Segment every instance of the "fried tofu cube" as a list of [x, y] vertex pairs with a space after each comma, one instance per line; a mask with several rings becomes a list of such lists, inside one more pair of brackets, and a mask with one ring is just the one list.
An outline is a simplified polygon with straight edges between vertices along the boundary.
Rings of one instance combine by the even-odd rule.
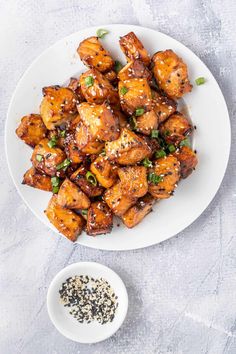
[[77, 104], [85, 101], [85, 98], [82, 92], [81, 87], [79, 81], [79, 79], [71, 77], [68, 86], [69, 90], [70, 89], [76, 94]]
[[48, 176], [44, 174], [39, 173], [34, 167], [31, 167], [24, 175], [23, 179], [22, 184], [25, 184], [34, 188], [40, 189], [46, 191], [52, 191], [52, 189], [51, 178]]
[[74, 92], [70, 89], [65, 87], [55, 86], [51, 86], [43, 88], [44, 97], [41, 103], [40, 108], [40, 113], [42, 117], [44, 123], [47, 129], [52, 130], [57, 126], [61, 125], [63, 123], [67, 122], [73, 118], [77, 111], [76, 104], [77, 98]]
[[132, 60], [139, 59], [144, 62], [144, 64], [148, 66], [150, 63], [150, 57], [147, 51], [141, 42], [135, 34], [134, 32], [129, 32], [129, 33], [122, 37], [121, 37], [119, 41], [121, 49], [125, 55], [128, 61]]
[[112, 165], [107, 159], [106, 157], [102, 156], [98, 156], [95, 161], [91, 164], [90, 168], [91, 172], [95, 175], [98, 181], [102, 186], [106, 188], [110, 188], [117, 180], [117, 169], [116, 165]]
[[102, 73], [95, 69], [90, 69], [80, 76], [79, 80], [82, 92], [85, 98], [89, 103], [101, 104], [106, 100], [113, 106], [119, 107], [119, 97], [117, 92], [111, 84], [105, 77]]
[[86, 154], [98, 154], [103, 150], [104, 146], [104, 142], [99, 141], [96, 137], [97, 136], [93, 137], [91, 134], [91, 132], [88, 127], [83, 124], [83, 122], [79, 122], [76, 128], [75, 135], [76, 144], [81, 153]]
[[192, 126], [186, 117], [182, 114], [177, 112], [169, 117], [166, 121], [159, 126], [159, 130], [161, 134], [164, 138], [167, 143], [170, 144], [178, 144], [187, 136], [192, 132]]
[[145, 78], [149, 81], [152, 77], [152, 73], [150, 71], [141, 60], [133, 60], [129, 62], [119, 71], [118, 75], [118, 79], [122, 81], [128, 80], [132, 78]]
[[46, 137], [45, 139], [41, 140], [39, 144], [34, 148], [33, 153], [31, 159], [33, 166], [40, 172], [49, 176], [54, 176], [58, 175], [59, 176], [64, 175], [64, 171], [62, 170], [58, 170], [57, 167], [60, 164], [66, 159], [66, 154], [59, 148], [55, 147], [51, 148], [48, 145], [49, 141]]
[[[165, 199], [170, 197], [173, 193], [176, 187], [180, 177], [180, 164], [176, 157], [172, 156], [171, 154], [166, 157], [160, 158], [155, 161], [154, 167], [149, 170], [149, 186], [148, 191], [154, 198], [159, 199]], [[154, 182], [150, 181], [151, 177], [155, 176], [159, 179]]]
[[125, 213], [121, 218], [123, 222], [128, 228], [132, 228], [138, 224], [142, 221], [144, 217], [152, 211], [152, 206], [154, 205], [155, 201], [155, 200], [150, 194], [146, 194], [146, 195], [138, 200], [136, 204], [129, 209]]
[[181, 176], [182, 178], [186, 178], [192, 173], [196, 166], [198, 162], [198, 160], [196, 154], [190, 147], [186, 146], [182, 146], [174, 155], [178, 160], [180, 163], [180, 170]]
[[84, 158], [84, 154], [80, 151], [76, 143], [76, 142], [74, 134], [73, 132], [66, 137], [65, 144], [65, 152], [69, 160], [73, 163], [78, 164], [82, 162]]
[[16, 131], [17, 136], [27, 144], [32, 147], [35, 147], [42, 139], [46, 137], [47, 131], [47, 129], [43, 122], [43, 121], [40, 115], [36, 114], [29, 114], [31, 115], [24, 116], [21, 120], [21, 122]]
[[154, 110], [147, 112], [142, 115], [138, 117], [136, 117], [136, 131], [141, 133], [145, 135], [150, 135], [152, 131], [152, 130], [156, 130], [158, 127], [158, 117], [155, 112]]
[[189, 80], [188, 75], [187, 66], [179, 56], [171, 50], [165, 50], [167, 51], [162, 51], [155, 53], [152, 59], [153, 72], [159, 87], [169, 96], [172, 98], [181, 98], [185, 94], [191, 91], [192, 87]]
[[106, 72], [112, 69], [114, 65], [114, 62], [109, 52], [104, 49], [101, 43], [97, 37], [93, 36], [86, 39], [81, 42], [77, 50], [78, 53], [83, 63], [90, 68], [95, 68], [99, 71], [102, 72]]
[[146, 157], [150, 157], [151, 153], [151, 149], [150, 148], [144, 139], [139, 136], [132, 131], [124, 127], [121, 132], [120, 136], [117, 140], [110, 142], [106, 142], [105, 147], [105, 151], [107, 158], [111, 161], [115, 161], [122, 165], [133, 165], [142, 160]]
[[107, 204], [114, 214], [118, 216], [122, 216], [128, 209], [136, 203], [137, 199], [138, 198], [128, 197], [125, 193], [125, 196], [122, 191], [120, 182], [111, 187], [111, 188], [107, 189], [104, 194], [104, 199]]
[[123, 167], [118, 169], [118, 173], [120, 180], [120, 184], [122, 192], [127, 196], [132, 197], [138, 198], [142, 197], [146, 194], [148, 190], [147, 173], [147, 169], [143, 166], [131, 166], [127, 167]]
[[112, 231], [113, 223], [113, 215], [107, 204], [101, 201], [97, 201], [92, 203], [88, 210], [87, 219], [87, 223], [86, 230], [88, 235], [94, 236], [102, 234], [110, 233]]
[[66, 178], [63, 182], [59, 189], [57, 202], [61, 207], [71, 209], [87, 209], [90, 205], [91, 204], [89, 199], [85, 193], [81, 191], [79, 187], [67, 178]]
[[110, 82], [114, 84], [117, 82], [117, 75], [115, 71], [113, 70], [111, 70], [105, 73], [104, 74], [105, 78]]
[[53, 195], [49, 202], [45, 213], [51, 223], [57, 228], [59, 232], [65, 236], [70, 240], [74, 242], [81, 233], [83, 229], [84, 225], [84, 220], [81, 215], [78, 215], [74, 212], [72, 210], [61, 207], [58, 203], [58, 195]]
[[142, 113], [152, 110], [153, 106], [152, 96], [150, 87], [148, 83], [147, 79], [139, 78], [135, 78], [119, 82], [118, 86], [121, 106], [123, 111], [128, 115], [133, 115], [133, 114], [137, 115], [137, 109], [145, 111]]
[[119, 126], [119, 122], [116, 115], [113, 112], [110, 106], [105, 102], [101, 105], [97, 105], [86, 102], [79, 104], [78, 109], [82, 122], [86, 126], [90, 133], [91, 137], [101, 140], [106, 141], [110, 141], [115, 140], [119, 137], [120, 133]]
[[104, 191], [104, 188], [100, 185], [99, 184], [95, 185], [91, 184], [86, 178], [86, 173], [88, 172], [88, 168], [86, 166], [82, 165], [70, 176], [71, 181], [72, 181], [81, 188], [82, 191], [89, 197], [96, 197], [102, 195]]
[[153, 108], [158, 117], [159, 124], [166, 120], [169, 116], [176, 112], [177, 108], [177, 103], [172, 99], [166, 96], [161, 95], [159, 92], [152, 90], [153, 106]]

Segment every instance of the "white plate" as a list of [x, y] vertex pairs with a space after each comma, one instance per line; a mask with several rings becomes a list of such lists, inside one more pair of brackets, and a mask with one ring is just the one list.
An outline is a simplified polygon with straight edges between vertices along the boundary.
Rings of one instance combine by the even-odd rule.
[[[69, 339], [82, 343], [95, 343], [106, 339], [115, 333], [121, 326], [126, 316], [128, 308], [128, 296], [126, 288], [120, 277], [111, 269], [101, 264], [94, 262], [78, 262], [70, 265], [60, 271], [53, 279], [49, 287], [47, 295], [47, 306], [50, 319], [59, 332]], [[89, 324], [81, 324], [69, 314], [69, 310], [60, 302], [59, 291], [63, 282], [68, 278], [77, 275], [87, 275], [96, 279], [101, 277], [108, 281], [118, 298], [118, 305], [115, 316], [113, 321], [102, 325], [96, 322], [92, 322]]]
[[[193, 139], [193, 146], [198, 152], [199, 163], [196, 170], [188, 179], [181, 181], [173, 197], [159, 203], [154, 207], [155, 211], [147, 216], [138, 226], [130, 230], [121, 225], [119, 228], [115, 226], [111, 234], [94, 237], [89, 237], [85, 233], [77, 239], [79, 243], [90, 247], [111, 250], [124, 250], [141, 248], [155, 244], [174, 236], [188, 226], [198, 218], [214, 197], [222, 181], [227, 165], [230, 149], [230, 142], [231, 138], [229, 117], [225, 101], [220, 89], [212, 74], [198, 57], [181, 43], [166, 35], [150, 29], [131, 25], [101, 25], [111, 32], [102, 41], [115, 59], [125, 62], [124, 57], [119, 47], [118, 38], [133, 30], [140, 38], [149, 53], [153, 54], [157, 51], [171, 48], [187, 63], [191, 80], [193, 84], [193, 89], [191, 93], [183, 96], [192, 120], [197, 127]], [[39, 112], [39, 105], [42, 98], [42, 87], [57, 84], [64, 84], [70, 77], [75, 76], [86, 69], [76, 53], [76, 49], [81, 41], [87, 37], [94, 35], [100, 26], [79, 31], [61, 40], [42, 53], [31, 65], [20, 80], [14, 93], [9, 108], [5, 134], [8, 163], [13, 180], [22, 198], [37, 217], [47, 226], [55, 230], [43, 213], [51, 194], [21, 184], [23, 174], [30, 166], [30, 159], [32, 150], [16, 137], [15, 130], [23, 115]], [[193, 81], [200, 76], [205, 77], [207, 81], [203, 86], [196, 86]]]

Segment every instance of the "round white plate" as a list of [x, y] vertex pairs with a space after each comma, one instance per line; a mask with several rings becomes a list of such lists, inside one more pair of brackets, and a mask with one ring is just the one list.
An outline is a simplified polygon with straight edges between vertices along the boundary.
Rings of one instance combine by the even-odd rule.
[[[107, 339], [119, 329], [123, 322], [126, 316], [128, 308], [128, 296], [126, 288], [120, 277], [111, 269], [101, 264], [94, 262], [78, 262], [70, 265], [60, 271], [53, 279], [49, 287], [47, 295], [47, 305], [49, 317], [54, 325], [61, 334], [70, 339], [82, 343], [95, 343]], [[108, 281], [118, 298], [118, 306], [113, 321], [102, 325], [95, 321], [88, 324], [81, 324], [69, 314], [68, 307], [64, 307], [60, 301], [59, 290], [62, 284], [68, 278], [77, 275], [87, 275], [96, 279], [99, 278], [103, 278]]]
[[[102, 41], [104, 45], [111, 53], [113, 58], [126, 63], [118, 43], [119, 38], [132, 30], [136, 33], [150, 54], [160, 50], [173, 49], [188, 65], [190, 79], [193, 84], [193, 89], [191, 93], [184, 96], [192, 121], [197, 127], [193, 139], [193, 148], [197, 150], [199, 163], [195, 172], [185, 180], [181, 181], [173, 197], [162, 201], [154, 207], [154, 212], [150, 213], [139, 225], [132, 229], [128, 229], [123, 226], [117, 227], [115, 226], [111, 234], [94, 237], [89, 237], [85, 233], [78, 238], [78, 243], [91, 247], [110, 250], [125, 250], [141, 248], [155, 244], [174, 236], [188, 226], [198, 218], [214, 197], [221, 183], [226, 169], [229, 156], [231, 135], [229, 118], [226, 104], [218, 84], [209, 70], [195, 54], [178, 41], [162, 33], [146, 28], [130, 25], [121, 25], [115, 24], [95, 27], [79, 31], [61, 40], [42, 53], [31, 65], [20, 80], [14, 93], [9, 108], [5, 134], [6, 148], [9, 168], [15, 184], [21, 196], [32, 211], [45, 225], [55, 230], [43, 214], [51, 194], [21, 184], [23, 174], [30, 166], [31, 149], [15, 136], [15, 130], [20, 121], [21, 117], [29, 113], [38, 113], [40, 102], [42, 98], [42, 87], [57, 84], [61, 85], [67, 82], [69, 78], [77, 75], [86, 69], [75, 52], [79, 44], [85, 38], [96, 34], [97, 28], [107, 28], [110, 32]], [[206, 77], [206, 83], [201, 86], [196, 86], [193, 81], [200, 76]]]

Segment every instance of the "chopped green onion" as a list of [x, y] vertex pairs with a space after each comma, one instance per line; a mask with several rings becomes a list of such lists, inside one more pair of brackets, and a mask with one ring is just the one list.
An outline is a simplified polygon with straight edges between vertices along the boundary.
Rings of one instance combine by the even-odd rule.
[[83, 216], [86, 216], [88, 214], [88, 210], [86, 209], [82, 209], [81, 212]]
[[204, 77], [200, 77], [195, 80], [196, 85], [199, 85], [197, 86], [204, 84], [206, 81]]
[[58, 193], [59, 189], [60, 180], [59, 178], [55, 176], [56, 177], [52, 177], [51, 180], [52, 190], [54, 194]]
[[127, 88], [123, 86], [120, 90], [121, 95], [125, 95], [128, 91], [128, 89]]
[[49, 148], [52, 148], [56, 146], [58, 138], [55, 134], [54, 136], [51, 136], [53, 137], [49, 140], [48, 144]]
[[156, 175], [156, 174], [152, 172], [148, 174], [148, 181], [149, 181], [154, 184], [158, 184], [159, 182], [163, 181], [163, 177], [159, 175]]
[[135, 112], [136, 117], [137, 116], [140, 116], [144, 114], [145, 110], [142, 108], [137, 108]]
[[149, 168], [147, 167], [152, 167], [153, 166], [151, 161], [146, 157], [142, 162], [143, 166]]
[[129, 122], [131, 130], [136, 130], [137, 128], [137, 122], [135, 117], [133, 116], [131, 116], [129, 120]]
[[96, 186], [97, 184], [97, 180], [94, 174], [93, 174], [89, 171], [87, 171], [86, 176], [87, 181], [91, 183], [92, 185]]
[[40, 162], [43, 160], [43, 156], [39, 154], [36, 155], [36, 159], [39, 163]]
[[155, 152], [155, 157], [158, 158], [156, 159], [161, 158], [166, 156], [166, 152], [163, 150], [159, 150]]
[[91, 76], [87, 76], [85, 79], [85, 84], [88, 88], [89, 87], [93, 86], [94, 82], [94, 78]]
[[169, 136], [170, 135], [170, 131], [168, 130], [167, 129], [164, 133], [164, 136]]
[[191, 146], [189, 138], [186, 138], [180, 142], [180, 146], [185, 146], [190, 147]]
[[151, 136], [153, 138], [158, 138], [159, 132], [158, 130], [154, 129], [153, 131], [152, 129]]
[[62, 130], [61, 132], [60, 130], [60, 135], [61, 137], [65, 137], [66, 133], [66, 130]]
[[67, 157], [63, 162], [57, 165], [56, 168], [57, 170], [66, 169], [70, 164], [71, 162]]
[[58, 193], [59, 189], [59, 186], [53, 186], [52, 190], [53, 194], [54, 194]]
[[117, 74], [123, 67], [123, 66], [119, 61], [115, 61], [114, 69]]
[[104, 148], [100, 154], [102, 156], [106, 156], [106, 153]]
[[171, 145], [168, 145], [168, 148], [170, 153], [175, 152], [176, 149], [174, 145], [173, 144], [169, 144]]
[[107, 33], [108, 35], [109, 31], [105, 29], [98, 29], [96, 33], [98, 38], [103, 38]]

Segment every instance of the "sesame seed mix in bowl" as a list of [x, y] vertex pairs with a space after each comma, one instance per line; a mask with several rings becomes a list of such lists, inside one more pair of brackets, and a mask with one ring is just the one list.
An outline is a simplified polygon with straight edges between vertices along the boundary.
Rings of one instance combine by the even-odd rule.
[[82, 275], [78, 276], [74, 276], [69, 278], [63, 283], [59, 292], [61, 301], [64, 306], [70, 308], [69, 313], [80, 323], [91, 323], [92, 321], [96, 321], [101, 324], [112, 322], [115, 316], [116, 311], [118, 307], [117, 297], [110, 285], [105, 279], [101, 278], [95, 279], [86, 275]]

